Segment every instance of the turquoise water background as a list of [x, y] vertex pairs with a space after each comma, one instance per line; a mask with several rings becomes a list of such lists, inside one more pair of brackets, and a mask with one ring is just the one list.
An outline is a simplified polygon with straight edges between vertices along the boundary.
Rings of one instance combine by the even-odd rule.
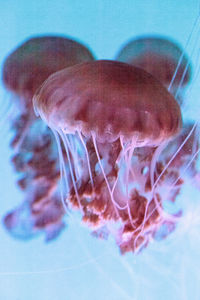
[[[6, 231], [1, 223], [0, 228], [0, 299], [5, 300], [89, 300], [93, 299], [98, 300], [184, 300], [189, 299], [196, 300], [200, 299], [200, 225], [198, 218], [199, 204], [199, 191], [186, 184], [179, 198], [191, 212], [196, 211], [195, 215], [189, 214], [187, 222], [183, 222], [171, 236], [164, 241], [154, 243], [140, 255], [136, 256], [131, 254], [121, 257], [118, 249], [113, 240], [102, 241], [90, 236], [89, 230], [81, 226], [77, 217], [70, 217], [68, 226], [58, 239], [48, 244], [44, 243], [43, 235], [27, 242], [13, 239]], [[54, 0], [50, 1], [0, 0], [0, 60], [1, 68], [4, 59], [19, 43], [33, 35], [53, 33], [66, 35], [81, 41], [89, 47], [98, 59], [114, 59], [122, 45], [131, 38], [143, 34], [160, 34], [175, 39], [184, 47], [190, 34], [196, 17], [199, 11], [199, 0], [93, 0]], [[9, 161], [12, 153], [8, 146], [11, 135], [9, 125], [6, 121], [0, 132], [0, 185], [1, 189], [0, 212], [1, 217], [9, 210], [21, 203], [23, 196], [15, 185], [16, 176]], [[188, 95], [189, 102], [185, 113], [186, 117], [198, 118], [200, 99], [198, 91], [198, 80], [195, 81], [193, 91]], [[1, 86], [0, 91], [1, 103], [5, 102], [8, 96]], [[194, 70], [198, 69], [198, 61], [193, 60]], [[189, 226], [194, 217], [196, 222], [193, 226]], [[196, 49], [200, 48], [200, 42], [197, 41]]]

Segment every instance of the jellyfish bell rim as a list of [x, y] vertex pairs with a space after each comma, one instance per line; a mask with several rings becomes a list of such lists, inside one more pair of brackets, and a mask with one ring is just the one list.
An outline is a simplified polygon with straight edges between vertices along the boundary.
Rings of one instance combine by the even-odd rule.
[[[150, 53], [159, 55], [160, 59], [164, 53], [171, 61], [175, 61], [178, 66], [179, 62], [179, 59], [181, 59], [180, 65], [184, 64], [183, 65], [184, 73], [187, 66], [187, 70], [181, 83], [182, 86], [184, 87], [190, 83], [192, 78], [193, 72], [193, 68], [192, 63], [189, 59], [189, 57], [184, 48], [182, 48], [181, 44], [172, 37], [166, 35], [162, 35], [150, 34], [151, 35], [143, 34], [145, 35], [140, 35], [130, 39], [122, 44], [115, 57], [115, 59], [124, 62], [131, 63], [133, 57], [133, 65], [136, 59], [145, 55], [145, 48], [141, 50], [142, 54], [140, 53], [138, 48], [136, 52], [133, 45], [135, 44], [135, 48], [137, 48], [137, 44], [141, 43], [145, 41], [146, 42], [150, 41], [152, 45], [150, 46], [151, 50]], [[128, 53], [133, 46], [133, 52], [135, 52], [135, 59], [131, 53], [127, 56]], [[163, 42], [162, 49], [155, 44], [158, 42]], [[168, 46], [172, 50], [167, 52], [164, 48]], [[174, 51], [175, 53], [175, 57], [170, 53]], [[154, 43], [157, 49], [157, 50], [153, 48]], [[148, 49], [149, 46], [145, 47]]]
[[[85, 72], [84, 68], [88, 69], [98, 66], [101, 70], [104, 66], [108, 65], [108, 69], [115, 65], [120, 68], [129, 70], [129, 72], [138, 72], [139, 75], [150, 78], [152, 82], [159, 86], [162, 92], [169, 98], [164, 102], [169, 101], [169, 105], [172, 105], [176, 115], [176, 125], [172, 124], [177, 127], [172, 129], [172, 134], [169, 134], [167, 126], [163, 129], [161, 134], [159, 129], [157, 127], [157, 138], [155, 133], [152, 142], [152, 135], [150, 139], [146, 139], [145, 135], [141, 136], [138, 140], [138, 146], [155, 146], [160, 144], [164, 140], [169, 140], [177, 135], [182, 125], [182, 120], [180, 108], [178, 104], [172, 95], [163, 87], [161, 83], [150, 74], [143, 70], [139, 68], [130, 65], [126, 63], [116, 61], [108, 60], [97, 60], [99, 61], [87, 62], [82, 63], [71, 67], [66, 68], [51, 75], [43, 84], [37, 92], [33, 98], [33, 102], [36, 110], [48, 125], [52, 128], [61, 130], [67, 134], [68, 133], [74, 134], [77, 130], [78, 131], [82, 132], [84, 136], [88, 137], [91, 136], [91, 132], [95, 133], [96, 138], [101, 142], [105, 141], [107, 142], [111, 142], [123, 136], [125, 140], [132, 140], [133, 136], [136, 136], [141, 134], [140, 130], [136, 130], [132, 131], [128, 127], [127, 132], [122, 129], [118, 130], [111, 130], [110, 139], [108, 133], [106, 136], [98, 132], [98, 127], [88, 125], [87, 123], [77, 119], [73, 121], [71, 117], [73, 115], [73, 111], [70, 117], [70, 110], [74, 110], [77, 109], [72, 106], [81, 106], [82, 103], [76, 104], [78, 103], [74, 96], [72, 103], [69, 110], [65, 111], [66, 112], [67, 122], [57, 115], [56, 108], [58, 103], [53, 103], [52, 99], [50, 105], [52, 105], [52, 109], [45, 107], [45, 103], [47, 104], [48, 100], [46, 98], [41, 100], [44, 95], [46, 89], [47, 93], [52, 97], [50, 89], [48, 92], [47, 90], [51, 85], [56, 84], [56, 81], [60, 75], [60, 77], [65, 76], [65, 75], [69, 77], [66, 81], [70, 81], [70, 84], [73, 85], [76, 78], [68, 74], [71, 74], [75, 76], [79, 76], [81, 74]], [[153, 118], [151, 111], [149, 111], [145, 109], [140, 109], [139, 114], [143, 116], [145, 115], [149, 117], [149, 118]], [[138, 114], [137, 110], [134, 111], [125, 106], [126, 111], [133, 113]], [[165, 120], [169, 117], [165, 114], [161, 123], [166, 121]], [[61, 102], [60, 111], [64, 112], [64, 107]], [[105, 100], [105, 98], [100, 105], [98, 101], [98, 105], [103, 107]], [[149, 106], [156, 108], [156, 105], [151, 103]], [[109, 87], [106, 91], [108, 94], [110, 92], [111, 88]], [[115, 77], [111, 79], [114, 81], [116, 80], [116, 75], [112, 75]], [[92, 82], [92, 86], [95, 86], [96, 82]], [[162, 103], [158, 105], [158, 110], [162, 105]], [[63, 96], [63, 99], [66, 100], [68, 98]], [[155, 118], [151, 119], [156, 123]], [[92, 80], [91, 74], [90, 78], [87, 80]], [[84, 82], [85, 78], [81, 77], [84, 79], [80, 79]], [[65, 83], [63, 78], [63, 87]], [[104, 77], [104, 73], [100, 74]], [[106, 108], [108, 111], [108, 106], [106, 102], [107, 107]], [[75, 82], [75, 87], [78, 89]], [[62, 88], [59, 86], [58, 90]], [[111, 116], [114, 118], [116, 115]], [[98, 122], [97, 118], [95, 122]], [[132, 115], [130, 116], [134, 119]], [[158, 127], [158, 123], [156, 126]], [[58, 96], [59, 99], [59, 93]]]
[[78, 133], [81, 133], [84, 138], [89, 139], [93, 137], [100, 143], [104, 144], [105, 143], [112, 143], [120, 139], [124, 145], [132, 142], [136, 142], [136, 148], [143, 147], [156, 147], [164, 143], [166, 143], [166, 144], [176, 138], [176, 136], [180, 133], [178, 132], [174, 135], [171, 137], [166, 137], [163, 141], [163, 137], [162, 139], [154, 139], [153, 142], [150, 136], [149, 139], [145, 138], [141, 139], [138, 138], [139, 134], [139, 132], [135, 132], [128, 134], [124, 134], [124, 132], [119, 132], [115, 134], [111, 133], [111, 134], [107, 133], [106, 131], [104, 135], [96, 133], [95, 129], [91, 130], [87, 130], [81, 123], [78, 124], [80, 125], [75, 127], [71, 126], [66, 127], [66, 125], [62, 126], [56, 126], [52, 123], [47, 121], [46, 117], [42, 117], [41, 114], [36, 111], [36, 115], [37, 117], [41, 116], [41, 117], [48, 125], [50, 129], [59, 133], [61, 132], [67, 135], [69, 134], [70, 135], [74, 136]]

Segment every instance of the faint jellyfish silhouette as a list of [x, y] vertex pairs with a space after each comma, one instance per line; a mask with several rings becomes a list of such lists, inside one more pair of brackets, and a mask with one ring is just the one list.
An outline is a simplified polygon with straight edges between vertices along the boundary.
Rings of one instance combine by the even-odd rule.
[[119, 52], [116, 59], [120, 61], [132, 64], [141, 68], [145, 70], [151, 74], [156, 78], [167, 88], [176, 96], [178, 96], [191, 79], [191, 64], [186, 54], [176, 42], [170, 40], [165, 37], [155, 36], [144, 36], [132, 40], [127, 43]]
[[[96, 61], [81, 64], [68, 68], [51, 75], [37, 92], [33, 99], [35, 110], [49, 126], [53, 130], [60, 150], [60, 138], [67, 152], [65, 158], [59, 150], [60, 157], [61, 173], [66, 184], [67, 190], [65, 201], [68, 207], [80, 210], [82, 214], [82, 220], [92, 228], [94, 234], [99, 237], [103, 237], [108, 234], [113, 234], [122, 253], [130, 251], [138, 251], [145, 247], [162, 227], [166, 227], [165, 233], [166, 235], [174, 229], [178, 216], [167, 213], [163, 208], [163, 201], [174, 201], [174, 196], [168, 184], [172, 173], [175, 181], [180, 174], [169, 167], [163, 176], [159, 178], [168, 155], [159, 160], [159, 155], [167, 142], [173, 138], [179, 133], [182, 124], [180, 108], [174, 98], [153, 76], [141, 69], [127, 64], [115, 61]], [[176, 182], [176, 193], [180, 187], [181, 179]], [[66, 157], [69, 161], [66, 165]]]
[[[190, 83], [192, 76], [192, 70], [191, 63], [185, 51], [176, 42], [161, 36], [143, 36], [131, 40], [124, 46], [122, 48], [119, 52], [116, 59], [123, 62], [126, 62], [139, 67], [147, 71], [160, 81], [175, 97], [183, 110], [184, 108], [184, 93], [185, 89]], [[197, 151], [199, 143], [197, 137], [197, 125], [189, 121], [183, 123], [183, 127], [179, 137], [178, 136], [176, 141], [173, 141], [173, 145], [170, 143], [166, 149], [171, 155], [176, 146], [180, 146], [184, 141], [189, 134], [190, 136], [184, 144], [176, 158], [173, 164], [179, 160], [179, 165], [185, 166], [182, 161], [189, 162], [189, 157], [191, 158]], [[198, 172], [196, 169], [197, 155], [195, 159], [191, 164], [189, 168], [194, 179], [194, 173]]]
[[36, 118], [34, 112], [32, 104], [32, 98], [34, 94], [39, 87], [49, 75], [61, 69], [81, 62], [93, 60], [93, 56], [87, 48], [81, 44], [71, 39], [60, 36], [42, 36], [29, 39], [23, 43], [6, 58], [3, 68], [3, 82], [7, 90], [11, 91], [18, 107], [18, 113], [13, 121], [14, 138], [11, 143], [14, 153], [12, 160], [15, 170], [21, 175], [17, 185], [23, 190], [26, 196], [23, 204], [8, 214], [4, 219], [5, 227], [15, 236], [21, 238], [29, 238], [39, 231], [45, 231], [47, 241], [53, 238], [64, 228], [64, 222], [63, 218], [65, 213], [57, 188], [60, 177], [58, 164], [56, 154], [55, 144], [51, 132], [48, 128], [41, 120]]

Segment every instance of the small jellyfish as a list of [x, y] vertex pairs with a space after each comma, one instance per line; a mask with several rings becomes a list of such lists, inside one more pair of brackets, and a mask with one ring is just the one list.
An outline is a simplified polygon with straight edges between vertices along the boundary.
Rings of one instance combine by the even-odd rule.
[[[182, 119], [179, 106], [174, 98], [161, 83], [150, 74], [139, 68], [125, 63], [114, 61], [94, 61], [80, 64], [60, 71], [50, 76], [36, 93], [33, 99], [35, 110], [54, 132], [58, 145], [62, 178], [66, 188], [63, 200], [68, 209], [78, 209], [82, 215], [82, 219], [92, 230], [95, 236], [102, 237], [112, 233], [122, 253], [130, 251], [136, 252], [147, 246], [150, 240], [158, 233], [164, 237], [174, 230], [180, 212], [171, 214], [164, 210], [163, 203], [167, 201], [174, 202], [174, 193], [171, 193], [170, 185], [177, 179], [176, 187], [176, 193], [179, 192], [181, 181], [178, 171], [175, 173], [169, 166], [164, 175], [161, 174], [165, 166], [165, 162], [168, 158], [168, 152], [160, 160], [160, 155], [166, 144], [177, 136], [181, 129]], [[61, 144], [65, 146], [66, 156], [61, 150]], [[165, 226], [165, 234], [161, 231]]]
[[55, 145], [51, 132], [45, 124], [39, 119], [35, 117], [32, 102], [33, 95], [43, 82], [53, 73], [65, 67], [68, 67], [78, 63], [93, 60], [93, 56], [87, 48], [81, 44], [68, 38], [57, 36], [41, 36], [32, 38], [27, 40], [18, 47], [6, 58], [3, 68], [3, 82], [6, 89], [12, 93], [19, 113], [14, 118], [12, 128], [14, 132], [14, 136], [11, 144], [14, 154], [12, 158], [12, 163], [19, 176], [18, 185], [25, 194], [25, 199], [22, 205], [11, 212], [4, 218], [4, 222], [7, 229], [15, 236], [21, 238], [29, 238], [35, 235], [36, 232], [45, 231], [47, 241], [52, 239], [61, 231], [64, 226], [63, 218], [65, 213], [57, 188], [60, 177]]
[[180, 93], [183, 88], [188, 84], [191, 79], [191, 65], [189, 60], [187, 56], [178, 44], [170, 40], [165, 37], [150, 36], [136, 38], [130, 41], [123, 47], [118, 54], [116, 59], [123, 62], [129, 63], [144, 69], [151, 74], [156, 78], [167, 88], [175, 95]]

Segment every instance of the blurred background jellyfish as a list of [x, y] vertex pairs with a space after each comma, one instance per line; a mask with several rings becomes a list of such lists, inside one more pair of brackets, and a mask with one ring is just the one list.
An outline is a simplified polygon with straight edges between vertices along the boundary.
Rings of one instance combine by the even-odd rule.
[[151, 74], [156, 78], [177, 97], [178, 95], [180, 96], [185, 86], [190, 82], [191, 78], [191, 64], [187, 55], [179, 45], [175, 42], [165, 37], [157, 36], [143, 36], [141, 37], [135, 38], [130, 41], [122, 47], [117, 56], [116, 59], [123, 62], [129, 63], [133, 65], [137, 66], [145, 70]]
[[32, 98], [35, 92], [49, 75], [61, 69], [81, 62], [93, 60], [93, 56], [87, 48], [81, 44], [71, 39], [60, 36], [39, 36], [27, 40], [18, 47], [6, 58], [3, 68], [3, 81], [5, 88], [13, 94], [12, 98], [15, 102], [16, 113], [13, 118], [12, 130], [14, 131], [14, 136], [11, 142], [11, 146], [13, 150], [12, 164], [19, 175], [18, 185], [25, 195], [25, 199], [19, 207], [9, 213], [4, 219], [4, 224], [11, 234], [16, 237], [25, 239], [31, 237], [36, 233], [44, 230], [47, 241], [57, 236], [64, 227], [64, 222], [63, 218], [65, 213], [64, 209], [60, 200], [60, 196], [56, 189], [60, 178], [54, 143], [51, 132], [43, 122], [35, 117], [32, 102]]
[[[185, 49], [181, 48], [178, 43], [168, 38], [160, 36], [152, 36], [143, 36], [132, 39], [122, 47], [116, 57], [117, 61], [122, 61], [141, 68], [145, 70], [151, 74], [163, 84], [167, 88], [169, 92], [173, 94], [180, 105], [183, 114], [184, 106], [184, 93], [192, 78], [192, 68], [191, 63]], [[189, 120], [183, 122], [183, 127], [180, 133], [175, 140], [168, 144], [164, 153], [171, 153], [171, 158], [175, 152], [176, 153], [175, 149], [177, 149], [178, 153], [170, 164], [175, 165], [180, 168], [180, 166], [183, 170], [188, 163], [187, 172], [188, 176], [194, 179], [197, 173], [196, 165], [198, 156], [197, 153], [199, 144], [197, 124], [190, 120]]]
[[[174, 184], [177, 196], [181, 185], [181, 175], [178, 169], [174, 170], [173, 163], [164, 169], [167, 160], [171, 159], [171, 153], [162, 151], [167, 143], [179, 134], [182, 124], [181, 112], [178, 104], [174, 98], [161, 83], [150, 74], [140, 68], [121, 62], [104, 60], [84, 63], [62, 70], [50, 76], [36, 93], [33, 100], [36, 111], [54, 132], [58, 145], [62, 178], [66, 188], [63, 195], [63, 200], [69, 208], [77, 209], [81, 212], [83, 221], [90, 226], [94, 234], [98, 237], [102, 237], [113, 234], [122, 253], [130, 251], [136, 252], [147, 246], [150, 240], [157, 236], [163, 238], [174, 230], [176, 222], [179, 217], [179, 212], [172, 214], [166, 211], [163, 206], [163, 202], [172, 202], [175, 200], [174, 189], [170, 188]], [[61, 144], [65, 146], [66, 154], [64, 157], [61, 148]]]

